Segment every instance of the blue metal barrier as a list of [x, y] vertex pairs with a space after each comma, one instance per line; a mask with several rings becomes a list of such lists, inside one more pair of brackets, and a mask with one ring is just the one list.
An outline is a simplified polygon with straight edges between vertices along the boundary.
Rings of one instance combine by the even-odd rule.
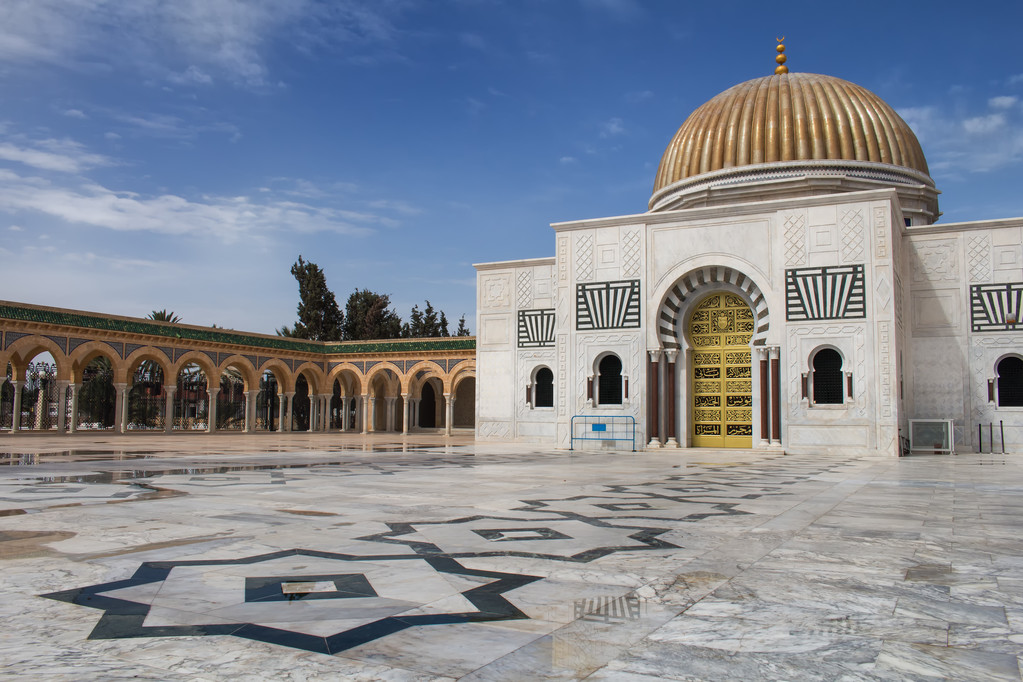
[[635, 437], [636, 426], [635, 417], [629, 416], [592, 415], [576, 415], [571, 418], [570, 427], [570, 450], [574, 450], [574, 444], [575, 440], [586, 441], [632, 441], [632, 451], [636, 452]]

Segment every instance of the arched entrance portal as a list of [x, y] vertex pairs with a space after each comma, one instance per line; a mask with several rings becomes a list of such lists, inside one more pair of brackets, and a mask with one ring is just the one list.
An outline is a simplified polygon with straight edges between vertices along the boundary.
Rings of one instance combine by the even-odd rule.
[[693, 434], [692, 443], [694, 447], [752, 448], [753, 417], [751, 340], [755, 329], [754, 313], [740, 296], [726, 292], [719, 292], [710, 295], [696, 305], [687, 327], [687, 336], [692, 349], [691, 357]]

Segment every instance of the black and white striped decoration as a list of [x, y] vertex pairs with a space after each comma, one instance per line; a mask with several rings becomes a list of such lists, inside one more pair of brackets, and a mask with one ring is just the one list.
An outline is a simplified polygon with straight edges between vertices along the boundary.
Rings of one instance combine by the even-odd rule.
[[523, 348], [554, 346], [555, 309], [535, 309], [533, 310], [521, 310], [518, 314], [518, 347]]
[[835, 319], [865, 318], [864, 265], [793, 269], [786, 270], [787, 321], [809, 321]]
[[680, 311], [686, 301], [700, 295], [701, 290], [726, 284], [741, 293], [750, 305], [756, 321], [756, 326], [753, 338], [753, 344], [763, 344], [769, 325], [768, 305], [762, 292], [754, 281], [741, 272], [724, 266], [711, 266], [691, 271], [681, 277], [664, 297], [658, 311], [658, 333], [663, 347], [669, 349], [681, 347], [678, 337]]
[[640, 288], [639, 279], [622, 281], [582, 284], [577, 284], [577, 330], [594, 330], [624, 328], [638, 328], [640, 324]]
[[970, 287], [971, 299], [971, 323], [973, 332], [1009, 331], [1019, 329], [1019, 317], [1023, 300], [1023, 283], [975, 284]]

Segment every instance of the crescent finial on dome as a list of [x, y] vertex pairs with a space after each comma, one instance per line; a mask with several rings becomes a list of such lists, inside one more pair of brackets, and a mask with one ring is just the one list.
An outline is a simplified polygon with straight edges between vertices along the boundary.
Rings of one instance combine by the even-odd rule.
[[779, 43], [776, 48], [778, 54], [775, 59], [778, 65], [775, 70], [775, 74], [781, 75], [782, 74], [787, 74], [789, 70], [785, 63], [788, 60], [784, 53], [785, 51], [785, 46], [783, 43], [785, 36], [775, 40]]

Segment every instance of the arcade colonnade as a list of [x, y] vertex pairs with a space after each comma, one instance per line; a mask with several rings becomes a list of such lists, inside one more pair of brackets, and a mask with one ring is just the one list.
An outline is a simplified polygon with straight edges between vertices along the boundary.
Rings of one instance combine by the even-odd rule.
[[[299, 431], [402, 432], [423, 429], [473, 428], [475, 405], [475, 341], [473, 337], [325, 343], [0, 301], [0, 369], [0, 429], [13, 433], [34, 429], [70, 433], [86, 429], [107, 428], [119, 433], [136, 430], [189, 431]], [[53, 363], [37, 362], [41, 354], [49, 354]]]

